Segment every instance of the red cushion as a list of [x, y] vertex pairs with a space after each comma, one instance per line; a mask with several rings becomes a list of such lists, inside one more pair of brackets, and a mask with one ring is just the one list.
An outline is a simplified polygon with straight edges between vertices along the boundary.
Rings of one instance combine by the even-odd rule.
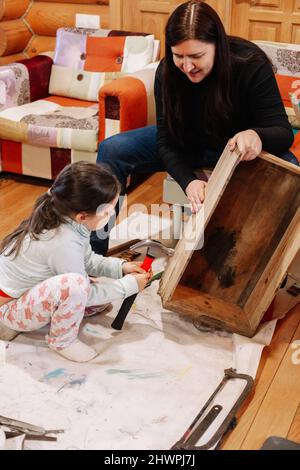
[[30, 86], [30, 98], [31, 102], [42, 99], [48, 95], [48, 90], [51, 71], [52, 64], [52, 60], [49, 56], [40, 55], [27, 59], [20, 61], [19, 62], [26, 66], [28, 70]]

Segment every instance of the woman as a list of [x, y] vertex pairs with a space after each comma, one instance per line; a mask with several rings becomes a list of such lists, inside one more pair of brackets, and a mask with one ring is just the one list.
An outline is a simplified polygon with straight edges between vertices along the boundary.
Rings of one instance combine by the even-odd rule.
[[[205, 198], [205, 182], [197, 179], [193, 171], [202, 167], [214, 167], [229, 139], [231, 151], [237, 145], [241, 155], [241, 160], [253, 160], [263, 149], [293, 163], [299, 164], [294, 155], [288, 151], [293, 142], [293, 133], [285, 112], [271, 64], [264, 52], [251, 42], [238, 38], [227, 36], [219, 16], [207, 3], [193, 0], [180, 5], [169, 18], [166, 28], [166, 55], [159, 65], [155, 80], [155, 92], [157, 119], [157, 125], [131, 131], [109, 138], [100, 144], [97, 162], [105, 162], [111, 167], [124, 187], [128, 175], [133, 171], [167, 171], [180, 185], [185, 192], [190, 202], [194, 213], [198, 211]], [[95, 251], [103, 250], [103, 245], [97, 241], [96, 237], [92, 237], [92, 245]]]

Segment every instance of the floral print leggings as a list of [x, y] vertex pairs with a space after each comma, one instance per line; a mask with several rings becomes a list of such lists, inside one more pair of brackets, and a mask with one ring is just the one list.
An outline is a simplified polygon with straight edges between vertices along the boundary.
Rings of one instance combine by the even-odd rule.
[[70, 345], [77, 338], [79, 327], [84, 316], [88, 316], [95, 313], [95, 307], [86, 310], [86, 305], [90, 287], [89, 279], [82, 275], [73, 273], [69, 273], [50, 278], [38, 284], [23, 294], [20, 298], [11, 300], [0, 307], [0, 322], [6, 326], [16, 331], [23, 332], [33, 331], [41, 328], [50, 323], [50, 328], [49, 332], [46, 336], [46, 340], [50, 348], [56, 350], [62, 349]]

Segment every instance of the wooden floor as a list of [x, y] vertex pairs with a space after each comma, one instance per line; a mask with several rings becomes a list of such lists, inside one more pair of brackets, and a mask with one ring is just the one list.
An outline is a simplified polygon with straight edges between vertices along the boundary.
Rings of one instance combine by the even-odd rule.
[[[259, 449], [267, 437], [277, 435], [300, 443], [300, 304], [291, 311], [284, 320], [279, 321], [271, 345], [264, 350], [256, 380], [255, 392], [241, 411], [237, 426], [224, 442], [223, 449], [254, 449]], [[0, 178], [0, 239], [17, 226], [19, 222], [28, 215], [35, 200], [38, 196], [47, 190], [49, 183], [30, 179], [19, 179], [15, 181], [11, 178]], [[130, 194], [128, 200], [129, 205], [142, 203], [147, 205], [161, 203], [163, 173], [158, 173], [152, 176]]]

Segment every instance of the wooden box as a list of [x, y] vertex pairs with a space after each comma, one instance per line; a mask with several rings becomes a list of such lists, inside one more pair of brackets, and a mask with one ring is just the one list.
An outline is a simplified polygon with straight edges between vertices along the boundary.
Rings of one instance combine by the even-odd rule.
[[[253, 161], [238, 163], [239, 157], [236, 151], [232, 153], [226, 147], [208, 183], [204, 206], [198, 214], [191, 217], [162, 278], [159, 291], [165, 308], [187, 315], [194, 319], [251, 337], [255, 332], [261, 320], [285, 277], [287, 270], [300, 248], [300, 168], [269, 154], [263, 154]], [[201, 220], [204, 228], [204, 243], [202, 249], [197, 249], [203, 233], [199, 228]], [[196, 236], [192, 236], [196, 228]]]

